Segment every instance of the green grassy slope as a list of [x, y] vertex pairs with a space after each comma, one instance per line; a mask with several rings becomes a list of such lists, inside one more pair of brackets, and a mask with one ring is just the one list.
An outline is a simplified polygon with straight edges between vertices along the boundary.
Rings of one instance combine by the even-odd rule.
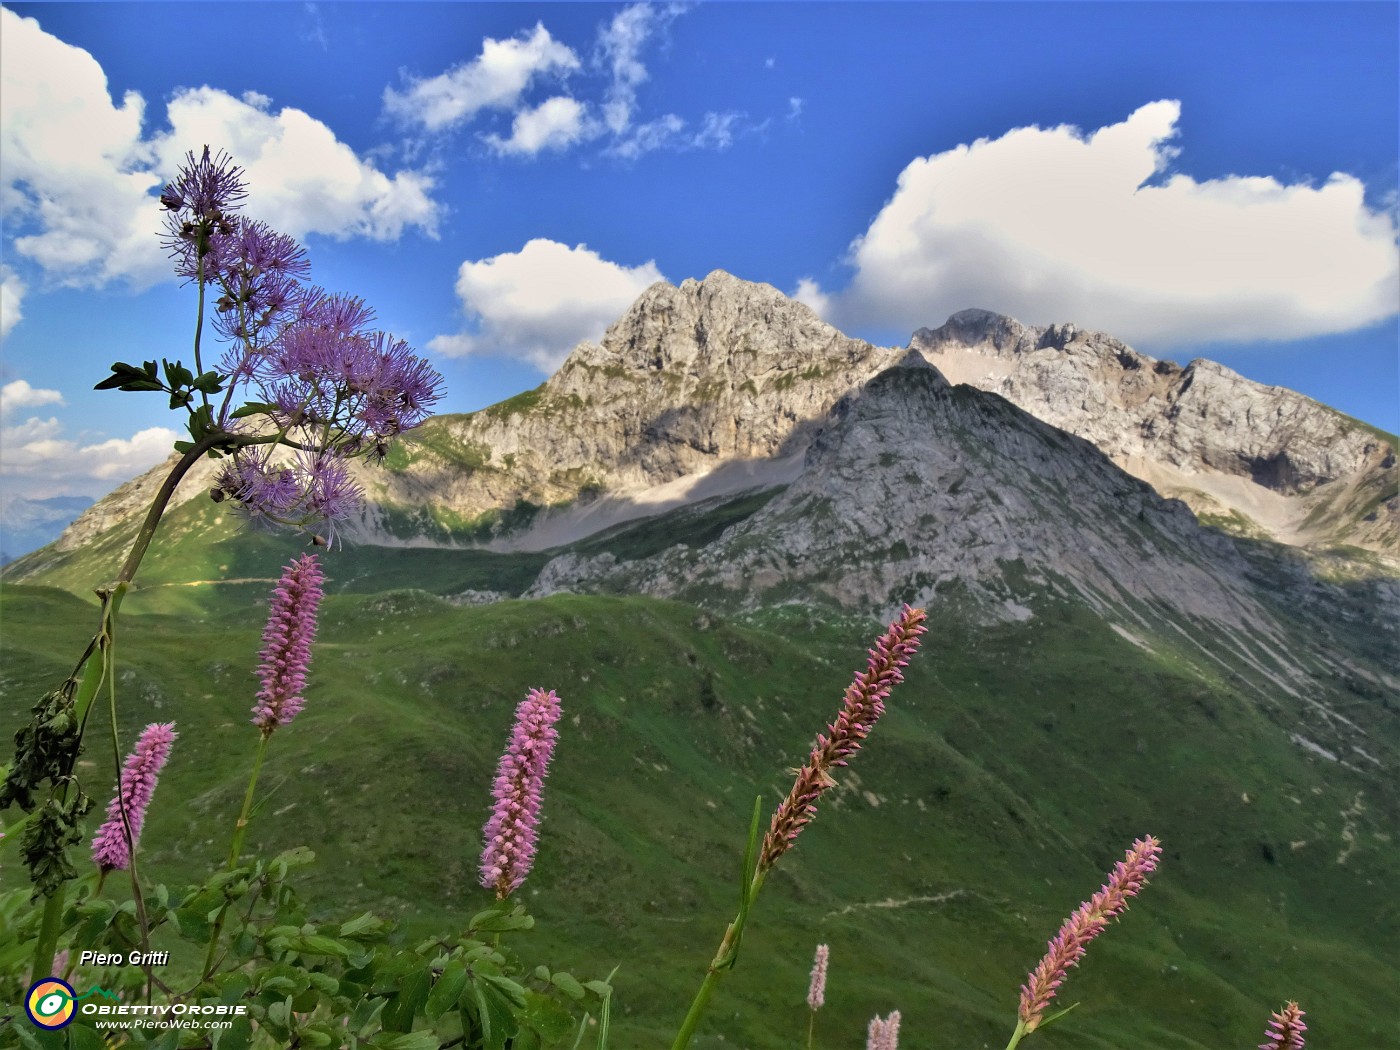
[[[1312, 756], [1288, 740], [1296, 713], [1285, 700], [1263, 705], [1225, 680], [1206, 679], [1162, 639], [1148, 653], [1076, 607], [1045, 601], [1028, 623], [972, 630], [943, 609], [883, 722], [764, 889], [738, 968], [720, 988], [697, 1048], [794, 1046], [805, 1029], [806, 974], [816, 942], [830, 943], [833, 961], [818, 1045], [857, 1046], [870, 1015], [901, 1009], [906, 1046], [960, 1048], [1005, 1045], [1020, 983], [1057, 927], [1138, 834], [1156, 833], [1167, 847], [1160, 875], [1069, 979], [1063, 998], [1085, 1005], [1034, 1040], [1044, 1047], [1215, 1049], [1258, 1045], [1266, 1015], [1286, 998], [1301, 999], [1320, 1047], [1392, 1047], [1400, 984], [1400, 913], [1388, 888], [1400, 883], [1397, 789], [1378, 776]], [[516, 703], [533, 684], [557, 688], [566, 708], [536, 871], [521, 892], [541, 924], [534, 936], [540, 961], [599, 976], [621, 963], [616, 1050], [666, 1046], [734, 907], [741, 838], [755, 793], [776, 804], [879, 626], [784, 608], [741, 623], [674, 602], [569, 596], [460, 609], [420, 590], [366, 594], [394, 574], [427, 581], [489, 573], [431, 552], [345, 552], [327, 557], [330, 580], [305, 714], [275, 736], [262, 781], [271, 797], [248, 837], [255, 851], [306, 843], [319, 853], [306, 893], [337, 915], [372, 906], [416, 932], [458, 924], [488, 898], [474, 879], [492, 772]], [[181, 733], [142, 840], [146, 873], [172, 884], [207, 869], [224, 852], [257, 737], [247, 723], [266, 584], [164, 589], [158, 562], [147, 579], [147, 607], [172, 611], [122, 616], [122, 730], [173, 718]], [[56, 589], [0, 587], [0, 731], [8, 738], [36, 697], [65, 673], [94, 623], [94, 607]], [[83, 774], [103, 803], [114, 769], [99, 719]], [[1397, 740], [1395, 714], [1379, 706], [1347, 710], [1378, 742]], [[271, 577], [284, 553], [270, 546], [239, 571]], [[6, 850], [0, 882], [13, 884], [16, 863]]]

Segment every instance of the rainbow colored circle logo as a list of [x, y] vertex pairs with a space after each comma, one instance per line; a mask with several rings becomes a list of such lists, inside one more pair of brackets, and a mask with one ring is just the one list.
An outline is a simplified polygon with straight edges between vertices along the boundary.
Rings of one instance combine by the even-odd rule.
[[61, 979], [52, 977], [38, 982], [30, 987], [25, 1000], [25, 1009], [30, 1020], [38, 1027], [51, 1030], [61, 1029], [71, 1023], [75, 1014], [75, 992], [71, 985]]

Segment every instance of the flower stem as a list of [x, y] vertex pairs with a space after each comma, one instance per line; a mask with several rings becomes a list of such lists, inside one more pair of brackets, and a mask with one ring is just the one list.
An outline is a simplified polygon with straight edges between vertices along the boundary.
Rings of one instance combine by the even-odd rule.
[[1018, 1019], [1018, 1023], [1005, 1050], [1013, 1050], [1026, 1035], [1025, 1022]]
[[[748, 915], [749, 907], [745, 905], [740, 913], [728, 926], [703, 981], [675, 1038], [670, 1050], [686, 1050], [720, 978], [733, 967], [736, 953]], [[755, 872], [748, 889], [749, 906], [757, 895], [766, 876], [766, 869]]]
[[[244, 836], [253, 804], [255, 790], [270, 734], [265, 732], [260, 735], [254, 763], [240, 813], [235, 826], [227, 867], [230, 871], [235, 868], [240, 857]], [[203, 969], [203, 978], [207, 979], [212, 976], [217, 949], [225, 919], [232, 901], [227, 897], [215, 920]]]
[[236, 823], [232, 841], [228, 866], [231, 869], [236, 866], [240, 856], [244, 837], [249, 820], [256, 785], [265, 754], [270, 733], [261, 733], [253, 767], [240, 814]]

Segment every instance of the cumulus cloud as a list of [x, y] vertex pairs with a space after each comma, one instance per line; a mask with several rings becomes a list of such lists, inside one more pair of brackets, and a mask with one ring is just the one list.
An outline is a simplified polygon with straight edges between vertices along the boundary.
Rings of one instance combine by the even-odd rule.
[[64, 400], [60, 392], [56, 390], [32, 387], [26, 380], [18, 379], [5, 384], [0, 389], [0, 417], [9, 416], [15, 409], [37, 407], [50, 404], [63, 406]]
[[556, 369], [578, 341], [599, 339], [611, 321], [616, 320], [649, 285], [665, 279], [652, 260], [631, 268], [606, 260], [582, 244], [572, 247], [543, 238], [530, 240], [520, 251], [462, 263], [455, 288], [467, 315], [476, 321], [476, 332], [442, 336], [430, 341], [430, 349], [451, 356], [482, 352], [520, 358], [549, 373]]
[[791, 298], [806, 305], [819, 316], [825, 318], [829, 316], [831, 309], [831, 297], [822, 291], [817, 281], [811, 278], [803, 277], [798, 282], [796, 289], [790, 294]]
[[901, 172], [895, 193], [849, 250], [855, 279], [830, 305], [838, 324], [913, 327], [938, 323], [958, 309], [977, 305], [1036, 323], [1070, 320], [1143, 344], [1177, 345], [1203, 341], [1300, 338], [1357, 328], [1392, 316], [1399, 310], [1395, 220], [1366, 207], [1362, 182], [1338, 173], [1319, 184], [1284, 184], [1271, 177], [1232, 176], [1202, 181], [1168, 172], [1181, 108], [1175, 100], [1145, 104], [1122, 122], [1086, 134], [1071, 126], [1022, 128], [915, 160]]
[[240, 99], [209, 86], [177, 92], [168, 107], [169, 131], [149, 136], [143, 131], [145, 104], [139, 93], [127, 92], [119, 106], [112, 101], [105, 71], [89, 53], [43, 31], [38, 21], [0, 9], [0, 152], [6, 160], [0, 178], [0, 213], [15, 233], [14, 248], [63, 284], [97, 287], [122, 278], [141, 289], [168, 277], [168, 262], [158, 243], [159, 216], [153, 193], [172, 175], [190, 144], [229, 150], [248, 171], [257, 215], [295, 235], [317, 232], [339, 237], [397, 238], [408, 225], [434, 233], [437, 210], [429, 177], [409, 170], [388, 176], [340, 142], [325, 124], [294, 108], [274, 112], [269, 99], [251, 92]]
[[245, 171], [250, 190], [248, 212], [295, 238], [314, 232], [342, 239], [358, 235], [377, 240], [397, 240], [408, 226], [435, 237], [438, 206], [431, 196], [434, 180], [420, 172], [403, 170], [390, 177], [342, 143], [327, 125], [296, 108], [273, 109], [268, 98], [252, 92], [238, 99], [219, 89], [204, 87], [178, 92], [167, 107], [171, 130], [154, 141], [161, 170], [174, 173], [191, 141], [226, 148]]
[[481, 110], [495, 108], [514, 109], [526, 90], [537, 77], [576, 70], [582, 64], [572, 49], [554, 39], [541, 23], [537, 23], [531, 34], [506, 40], [484, 38], [480, 56], [438, 75], [426, 78], [409, 77], [407, 87], [401, 91], [386, 87], [383, 99], [386, 112], [407, 124], [420, 126], [430, 132], [447, 129], [470, 120]]
[[139, 474], [165, 459], [180, 434], [168, 428], [154, 427], [139, 431], [130, 437], [84, 442], [63, 437], [63, 427], [57, 418], [30, 418], [21, 423], [0, 429], [0, 477], [8, 492], [35, 497], [62, 493], [98, 496], [110, 490], [114, 485]]
[[4, 264], [0, 264], [0, 339], [5, 338], [9, 333], [23, 318], [22, 303], [27, 288], [24, 282], [14, 270]]
[[507, 140], [495, 135], [487, 135], [487, 141], [497, 153], [532, 156], [546, 150], [561, 150], [597, 134], [597, 130], [588, 117], [585, 106], [573, 98], [558, 96], [549, 99], [535, 108], [520, 111], [514, 118], [511, 137]]

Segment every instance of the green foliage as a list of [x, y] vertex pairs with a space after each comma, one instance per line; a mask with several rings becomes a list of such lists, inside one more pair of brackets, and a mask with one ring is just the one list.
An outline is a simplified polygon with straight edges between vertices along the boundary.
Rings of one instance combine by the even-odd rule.
[[[83, 949], [127, 957], [136, 945], [161, 944], [178, 960], [182, 942], [198, 949], [186, 958], [202, 955], [213, 938], [220, 942], [212, 964], [201, 971], [124, 965], [83, 971], [122, 1004], [244, 1007], [219, 1034], [218, 1046], [265, 1050], [299, 1047], [410, 1050], [455, 1046], [476, 1050], [538, 1050], [569, 1045], [612, 994], [607, 981], [580, 981], [567, 972], [529, 964], [501, 940], [528, 932], [535, 923], [521, 905], [501, 901], [474, 914], [460, 934], [409, 943], [387, 922], [368, 912], [347, 920], [316, 919], [294, 890], [291, 874], [313, 863], [312, 851], [299, 848], [218, 873], [177, 895], [158, 884], [144, 891], [145, 932], [134, 900], [117, 901], [95, 893], [91, 878], [63, 913], [62, 939], [73, 962]], [[37, 934], [37, 912], [17, 916], [13, 901], [0, 897], [0, 915], [9, 920], [0, 939], [0, 1002], [21, 1003], [27, 986], [22, 965]], [[164, 1032], [132, 1029], [127, 1046], [163, 1046]], [[73, 1031], [97, 1032], [79, 1022]]]

